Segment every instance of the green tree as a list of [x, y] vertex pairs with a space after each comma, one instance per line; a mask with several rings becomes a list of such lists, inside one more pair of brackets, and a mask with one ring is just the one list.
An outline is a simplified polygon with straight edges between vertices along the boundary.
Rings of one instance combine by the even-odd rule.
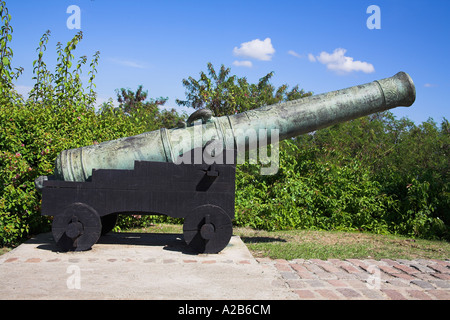
[[120, 88], [122, 89], [116, 89], [117, 99], [119, 106], [124, 112], [129, 113], [135, 112], [139, 109], [145, 109], [151, 113], [157, 111], [159, 106], [163, 106], [169, 98], [165, 98], [161, 97], [156, 99], [150, 99], [149, 101], [145, 101], [148, 96], [148, 91], [143, 91], [143, 86], [140, 84], [135, 92], [129, 89]]
[[383, 112], [333, 126], [325, 129], [319, 130], [312, 134], [296, 137], [296, 143], [301, 150], [315, 150], [316, 161], [321, 163], [329, 162], [342, 167], [356, 160], [360, 161], [362, 168], [370, 173], [370, 179], [380, 184], [380, 195], [386, 195], [390, 197], [391, 201], [389, 208], [384, 215], [390, 231], [413, 236], [449, 238], [450, 212], [449, 158], [448, 153], [450, 144], [449, 125], [445, 117], [440, 127], [431, 119], [417, 126], [408, 118], [396, 119], [391, 112]]
[[211, 63], [207, 63], [207, 73], [202, 71], [198, 80], [191, 77], [182, 80], [183, 85], [186, 89], [186, 100], [181, 100], [177, 99], [176, 103], [183, 106], [191, 107], [195, 109], [208, 108], [217, 116], [227, 115], [241, 112], [257, 108], [266, 105], [270, 105], [278, 102], [298, 99], [313, 94], [299, 89], [298, 85], [288, 92], [288, 85], [283, 85], [276, 89], [269, 81], [275, 73], [271, 72], [261, 78], [257, 84], [249, 84], [245, 77], [239, 78], [235, 75], [230, 76], [231, 69], [221, 65], [218, 74]]
[[117, 100], [119, 103], [119, 109], [126, 114], [130, 116], [132, 120], [134, 120], [136, 124], [144, 125], [144, 130], [146, 131], [155, 130], [161, 127], [171, 128], [176, 126], [179, 121], [183, 121], [187, 116], [184, 114], [180, 114], [173, 108], [169, 110], [160, 108], [167, 102], [168, 98], [160, 97], [156, 99], [148, 98], [148, 91], [144, 91], [142, 85], [139, 85], [135, 92], [129, 89], [120, 88], [116, 90]]

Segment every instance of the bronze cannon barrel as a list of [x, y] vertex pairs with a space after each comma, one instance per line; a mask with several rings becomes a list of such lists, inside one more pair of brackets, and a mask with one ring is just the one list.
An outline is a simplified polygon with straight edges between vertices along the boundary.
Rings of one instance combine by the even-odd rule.
[[92, 169], [133, 169], [135, 160], [147, 161], [174, 162], [182, 153], [192, 149], [197, 146], [203, 146], [211, 140], [217, 140], [225, 146], [236, 146], [240, 144], [248, 144], [248, 139], [239, 139], [240, 134], [249, 130], [257, 132], [262, 129], [267, 131], [270, 136], [271, 129], [277, 129], [281, 140], [310, 132], [342, 122], [347, 121], [400, 106], [411, 106], [415, 100], [415, 89], [412, 79], [405, 72], [399, 72], [395, 76], [366, 84], [286, 102], [271, 105], [233, 115], [207, 119], [203, 119], [202, 124], [170, 129], [162, 129], [133, 136], [84, 147], [62, 151], [57, 157], [55, 164], [55, 179], [69, 181], [86, 181], [92, 174]]

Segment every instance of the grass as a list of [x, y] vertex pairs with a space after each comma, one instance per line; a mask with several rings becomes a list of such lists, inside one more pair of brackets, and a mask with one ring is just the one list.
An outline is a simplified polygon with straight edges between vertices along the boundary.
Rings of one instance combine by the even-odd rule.
[[260, 231], [244, 228], [236, 228], [235, 233], [240, 236], [255, 257], [269, 257], [275, 259], [328, 259], [347, 259], [351, 258], [360, 259], [373, 259], [377, 260], [385, 258], [390, 259], [450, 259], [450, 243], [443, 241], [434, 241], [419, 239], [414, 239], [398, 236], [351, 232], [300, 230], [270, 232]]
[[[401, 236], [351, 232], [325, 231], [304, 230], [276, 231], [272, 232], [240, 227], [234, 227], [234, 234], [240, 236], [243, 241], [255, 257], [268, 257], [274, 259], [335, 259], [384, 259], [450, 259], [450, 243], [445, 241], [436, 241], [410, 238]], [[147, 232], [156, 233], [160, 232], [171, 233], [182, 233], [182, 225], [157, 224], [148, 228], [130, 230], [134, 232]]]
[[[271, 232], [240, 227], [234, 227], [234, 234], [240, 236], [251, 252], [256, 257], [268, 257], [274, 259], [332, 259], [347, 259], [351, 258], [360, 259], [417, 259], [450, 259], [450, 243], [445, 241], [435, 241], [411, 238], [399, 236], [352, 232], [324, 231], [302, 230], [278, 231]], [[182, 225], [170, 224], [156, 224], [145, 228], [126, 230], [126, 232], [151, 233], [182, 233]], [[9, 248], [0, 248], [0, 255], [8, 252]]]
[[11, 250], [11, 248], [5, 247], [0, 247], [0, 255], [4, 254]]

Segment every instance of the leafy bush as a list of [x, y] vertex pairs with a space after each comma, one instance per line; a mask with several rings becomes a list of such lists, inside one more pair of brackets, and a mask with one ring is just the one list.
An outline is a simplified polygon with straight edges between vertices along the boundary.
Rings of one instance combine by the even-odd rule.
[[247, 172], [247, 164], [237, 174], [236, 219], [237, 224], [272, 230], [307, 228], [311, 229], [344, 230], [361, 230], [386, 233], [388, 229], [386, 222], [382, 219], [384, 214], [393, 201], [390, 197], [382, 194], [380, 184], [371, 180], [368, 172], [357, 160], [349, 161], [344, 167], [328, 162], [318, 162], [315, 149], [300, 150], [292, 141], [285, 141], [280, 149], [280, 165], [278, 173], [274, 176], [258, 176]]
[[236, 220], [237, 224], [272, 230], [276, 229], [307, 228], [333, 230], [363, 230], [382, 233], [395, 233], [416, 237], [449, 239], [450, 207], [448, 150], [450, 145], [450, 133], [448, 121], [444, 119], [440, 129], [430, 120], [417, 127], [406, 119], [397, 120], [388, 112], [351, 121], [299, 137], [293, 141], [285, 141], [280, 148], [280, 171], [273, 177], [259, 176], [257, 168], [246, 165], [240, 167], [237, 174]]
[[[94, 106], [96, 94], [94, 80], [100, 52], [95, 53], [90, 65], [88, 86], [84, 88], [80, 77], [88, 58], [82, 55], [75, 65], [73, 52], [84, 35], [80, 32], [64, 46], [59, 42], [56, 47], [58, 55], [55, 73], [48, 70], [43, 58], [50, 35], [49, 30], [42, 36], [37, 49], [38, 57], [33, 63], [35, 84], [27, 100], [16, 93], [12, 81], [18, 77], [21, 69], [14, 71], [11, 66], [12, 51], [7, 45], [11, 40], [12, 27], [8, 26], [11, 19], [4, 2], [0, 2], [0, 14], [4, 25], [0, 38], [1, 47], [0, 72], [0, 124], [2, 129], [0, 133], [0, 245], [14, 245], [29, 234], [49, 230], [50, 220], [40, 215], [40, 205], [41, 197], [34, 187], [34, 180], [41, 175], [51, 175], [54, 169], [53, 165], [56, 157], [62, 150], [80, 147], [156, 129], [165, 124], [172, 124], [183, 118], [174, 111], [162, 111], [154, 108], [150, 111], [142, 107], [147, 103], [142, 100], [136, 107], [135, 112], [129, 113], [120, 108], [115, 108], [111, 100], [100, 107], [97, 112]], [[128, 224], [134, 217], [122, 220]]]

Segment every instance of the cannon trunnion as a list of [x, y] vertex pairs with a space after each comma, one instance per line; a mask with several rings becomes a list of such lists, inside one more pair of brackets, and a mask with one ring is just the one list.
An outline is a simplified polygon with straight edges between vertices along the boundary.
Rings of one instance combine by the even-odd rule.
[[102, 235], [112, 230], [119, 214], [158, 214], [178, 218], [184, 218], [183, 232], [184, 238], [189, 247], [200, 253], [217, 253], [227, 246], [232, 235], [232, 220], [234, 216], [235, 178], [235, 164], [177, 164], [165, 162], [135, 161], [133, 170], [102, 169], [93, 171], [92, 177], [86, 182], [51, 180], [44, 181], [42, 208], [42, 214], [54, 216], [52, 227], [53, 236], [59, 247], [65, 251], [82, 251], [90, 249]]

